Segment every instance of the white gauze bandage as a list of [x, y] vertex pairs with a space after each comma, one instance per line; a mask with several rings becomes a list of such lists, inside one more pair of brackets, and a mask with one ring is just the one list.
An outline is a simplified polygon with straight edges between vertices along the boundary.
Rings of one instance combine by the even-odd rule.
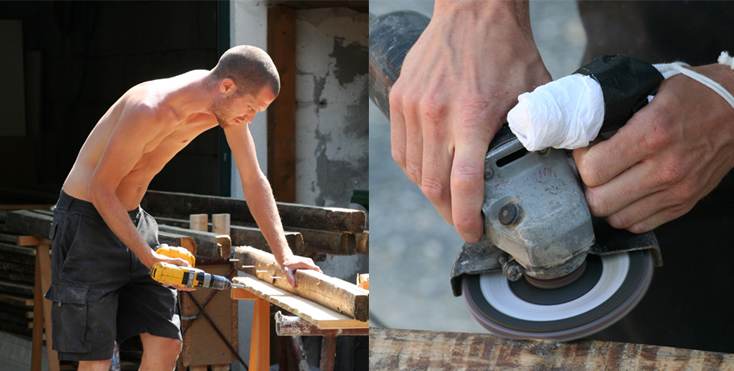
[[508, 122], [510, 128], [527, 150], [532, 151], [542, 150], [549, 147], [571, 149], [588, 146], [589, 142], [597, 136], [604, 120], [604, 102], [602, 90], [597, 81], [587, 75], [573, 74], [541, 86], [530, 93], [524, 93], [518, 97], [518, 104], [508, 112]]

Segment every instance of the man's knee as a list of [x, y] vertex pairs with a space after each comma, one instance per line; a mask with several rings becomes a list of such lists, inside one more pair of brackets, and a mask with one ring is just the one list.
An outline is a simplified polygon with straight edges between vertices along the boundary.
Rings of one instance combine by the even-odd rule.
[[177, 355], [181, 352], [182, 346], [182, 341], [177, 339], [156, 336], [146, 333], [140, 334], [142, 343], [143, 343], [144, 351], [148, 352], [149, 351], [154, 353], [152, 354], [158, 354], [165, 353], [171, 355]]
[[110, 367], [111, 359], [106, 360], [88, 361], [79, 361], [78, 371], [108, 371]]

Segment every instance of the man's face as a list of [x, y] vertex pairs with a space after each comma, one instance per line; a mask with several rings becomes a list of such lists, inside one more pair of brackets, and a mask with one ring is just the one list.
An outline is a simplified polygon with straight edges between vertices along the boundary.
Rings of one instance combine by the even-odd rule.
[[216, 99], [212, 104], [210, 111], [217, 119], [220, 126], [224, 128], [232, 127], [243, 123], [247, 124], [251, 123], [257, 113], [263, 111], [271, 104], [275, 97], [268, 87], [264, 87], [256, 97], [246, 93], [239, 96], [233, 94], [225, 98]]

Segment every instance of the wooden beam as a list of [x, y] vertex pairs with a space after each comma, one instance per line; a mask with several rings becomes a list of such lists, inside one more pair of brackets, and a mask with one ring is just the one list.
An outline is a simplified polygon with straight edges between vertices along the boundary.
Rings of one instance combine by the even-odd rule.
[[369, 231], [365, 231], [365, 232], [358, 234], [355, 236], [356, 242], [356, 252], [359, 254], [369, 255]]
[[159, 230], [158, 235], [159, 242], [162, 244], [166, 244], [170, 246], [178, 246], [182, 247], [186, 249], [194, 255], [197, 255], [197, 248], [195, 240], [193, 237], [183, 235]]
[[7, 213], [6, 224], [8, 230], [14, 233], [34, 236], [44, 238], [48, 238], [52, 222], [54, 217], [30, 210], [19, 210]]
[[547, 369], [572, 371], [581, 370], [652, 370], [656, 369], [697, 370], [728, 370], [734, 368], [734, 355], [721, 353], [648, 345], [582, 340], [564, 343], [538, 340], [523, 341], [506, 339], [487, 334], [478, 334], [370, 328], [369, 338], [370, 369], [402, 369], [425, 370], [465, 369], [520, 370], [543, 370]]
[[[368, 321], [369, 315], [369, 292], [343, 280], [310, 270], [297, 270], [294, 275], [296, 282], [296, 288], [291, 287], [273, 256], [274, 255], [246, 246], [235, 247], [234, 257], [238, 260], [234, 263], [237, 269], [253, 275], [259, 279], [290, 293], [294, 293], [302, 297], [313, 301], [333, 310], [361, 321]], [[254, 266], [254, 268], [244, 268], [244, 266]]]
[[196, 243], [198, 255], [217, 258], [229, 258], [231, 251], [231, 240], [229, 236], [200, 231], [164, 225], [159, 225], [159, 231], [167, 232], [192, 237]]
[[284, 227], [286, 230], [300, 233], [303, 237], [306, 252], [304, 255], [310, 255], [314, 253], [325, 253], [335, 255], [352, 255], [356, 254], [356, 239], [354, 234], [347, 232], [336, 232], [302, 228], [292, 227]]
[[34, 306], [34, 299], [23, 297], [4, 294], [0, 294], [0, 303], [3, 303], [17, 306], [32, 307]]
[[268, 155], [267, 164], [267, 175], [276, 199], [285, 202], [296, 202], [296, 102], [295, 90], [296, 72], [295, 21], [295, 9], [276, 5], [268, 8], [267, 13], [267, 50], [279, 72], [281, 85], [279, 96], [271, 105], [267, 111], [267, 151]]
[[[245, 200], [222, 197], [157, 191], [148, 191], [143, 199], [141, 204], [150, 214], [178, 218], [183, 215], [187, 216], [193, 213], [206, 212], [229, 213], [233, 224], [237, 222], [255, 222]], [[323, 207], [277, 202], [277, 208], [284, 226], [342, 232], [361, 233], [366, 229], [366, 215], [364, 211], [351, 209]]]
[[250, 275], [245, 275], [233, 279], [236, 283], [245, 284], [245, 289], [233, 288], [232, 291], [246, 290], [267, 301], [296, 315], [313, 324], [322, 330], [337, 329], [360, 328], [369, 328], [369, 321], [359, 321], [343, 314], [337, 312], [317, 303], [281, 289]]
[[[259, 228], [246, 226], [230, 225], [230, 235], [232, 246], [238, 246], [245, 245], [254, 247], [267, 252], [272, 252], [264, 236]], [[300, 255], [304, 255], [305, 247], [303, 238], [301, 234], [297, 232], [292, 232], [286, 231], [285, 234], [286, 241], [294, 254]], [[178, 218], [172, 218], [155, 216], [156, 221], [160, 224], [184, 228], [189, 228], [190, 223], [186, 220]]]

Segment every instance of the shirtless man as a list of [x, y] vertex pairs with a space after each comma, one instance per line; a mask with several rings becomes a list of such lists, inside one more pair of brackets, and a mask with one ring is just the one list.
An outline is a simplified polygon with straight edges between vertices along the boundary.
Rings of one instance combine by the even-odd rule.
[[213, 70], [194, 70], [175, 77], [141, 83], [127, 91], [101, 118], [86, 140], [64, 184], [56, 209], [51, 233], [53, 238], [52, 285], [45, 297], [53, 301], [53, 346], [59, 353], [59, 359], [80, 361], [79, 370], [108, 370], [115, 340], [121, 342], [133, 335], [140, 334], [144, 350], [140, 370], [172, 370], [181, 348], [180, 320], [176, 309], [176, 290], [157, 283], [148, 276], [148, 270], [156, 261], [188, 266], [184, 259], [175, 259], [157, 254], [151, 247], [157, 246], [157, 224], [139, 205], [151, 180], [175, 154], [201, 133], [218, 125], [223, 128], [241, 177], [244, 193], [252, 212], [289, 282], [295, 286], [293, 272], [297, 269], [321, 270], [309, 259], [293, 255], [286, 242], [270, 185], [260, 169], [256, 158], [255, 147], [248, 125], [257, 113], [265, 110], [278, 95], [280, 84], [277, 71], [268, 55], [260, 49], [249, 46], [237, 46], [227, 51]]

